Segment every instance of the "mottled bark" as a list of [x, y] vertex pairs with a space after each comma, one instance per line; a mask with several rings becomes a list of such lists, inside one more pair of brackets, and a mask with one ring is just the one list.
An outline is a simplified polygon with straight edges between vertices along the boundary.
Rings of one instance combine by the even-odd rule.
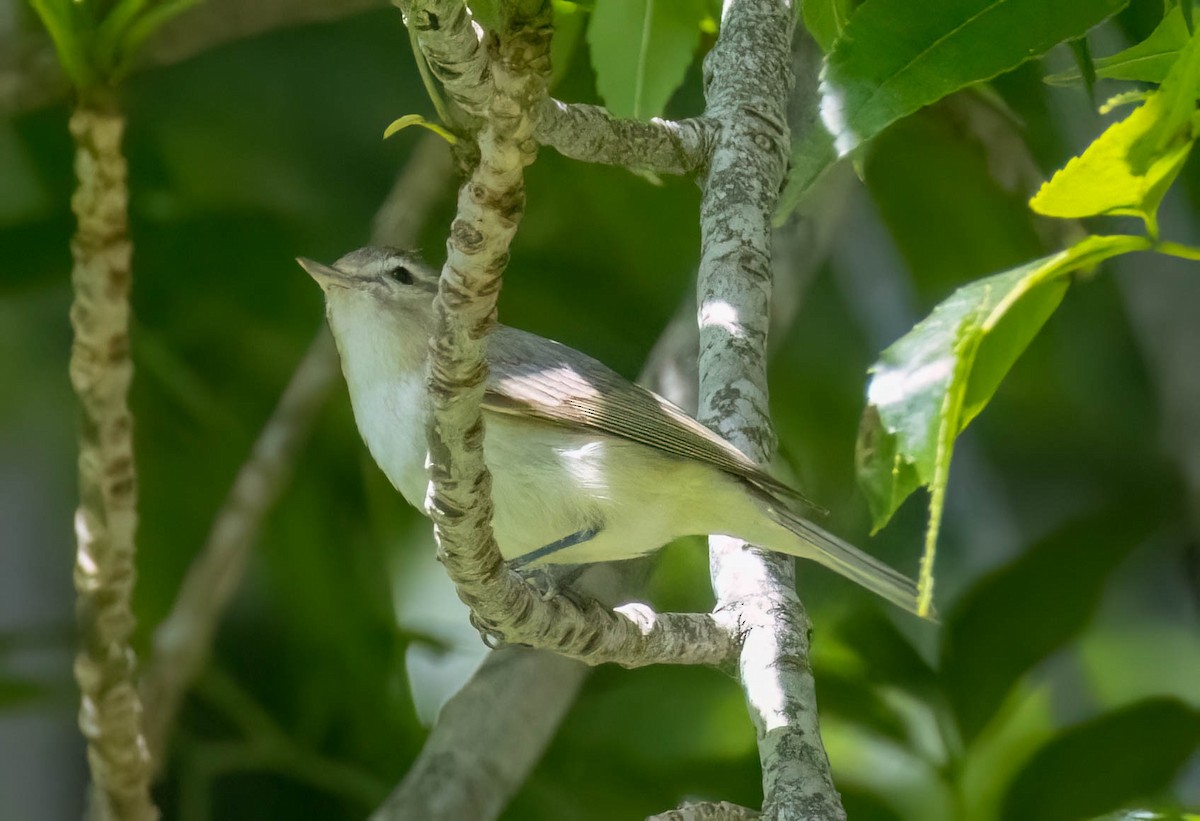
[[646, 821], [747, 821], [760, 818], [762, 814], [759, 811], [726, 802], [717, 803], [686, 803], [675, 809], [649, 817]]
[[659, 614], [639, 603], [612, 610], [588, 597], [558, 596], [543, 598], [504, 564], [491, 532], [491, 479], [483, 460], [483, 424], [479, 405], [486, 376], [485, 337], [495, 323], [495, 305], [508, 252], [524, 207], [523, 170], [537, 154], [535, 133], [549, 74], [549, 6], [535, 4], [532, 13], [510, 17], [504, 31], [475, 43], [481, 31], [455, 0], [404, 4], [406, 19], [426, 27], [417, 34], [422, 49], [432, 40], [437, 49], [425, 53], [431, 67], [446, 82], [448, 95], [471, 114], [481, 113], [484, 123], [477, 137], [480, 155], [473, 173], [460, 190], [434, 315], [430, 381], [432, 419], [430, 434], [431, 487], [426, 505], [434, 524], [441, 559], [482, 632], [496, 640], [549, 648], [592, 664], [614, 662], [628, 666], [655, 663], [722, 664], [732, 655], [731, 636], [708, 614]]
[[135, 579], [137, 487], [133, 448], [133, 420], [126, 400], [133, 372], [129, 346], [131, 259], [132, 247], [128, 236], [127, 169], [121, 146], [124, 121], [119, 114], [80, 107], [70, 118], [70, 131], [76, 143], [77, 186], [71, 204], [79, 224], [72, 240], [74, 301], [69, 312], [74, 333], [69, 372], [81, 409], [79, 468], [80, 505], [75, 516], [77, 556], [74, 576], [81, 643], [75, 662], [75, 676], [81, 691], [80, 726], [88, 744], [88, 759], [92, 777], [91, 814], [97, 819], [154, 819], [159, 815], [149, 795], [150, 759], [142, 733], [140, 703], [134, 681], [136, 660], [129, 642], [135, 625], [130, 602]]
[[[706, 174], [701, 209], [701, 262], [698, 283], [700, 338], [700, 419], [752, 457], [766, 464], [776, 444], [769, 419], [766, 359], [771, 290], [770, 220], [786, 169], [789, 135], [786, 106], [792, 84], [791, 53], [794, 13], [787, 0], [744, 0], [726, 5], [719, 39], [705, 61], [707, 116], [721, 125]], [[794, 560], [722, 536], [710, 539], [712, 580], [718, 603], [715, 611], [743, 641], [737, 670], [758, 735], [764, 782], [764, 817], [775, 819], [844, 819], [819, 733], [814, 684], [808, 657], [810, 624], [795, 591]]]
[[565, 156], [582, 161], [620, 166], [659, 173], [686, 175], [701, 171], [708, 159], [711, 142], [715, 135], [715, 124], [704, 118], [671, 121], [658, 118], [647, 121], [616, 118], [602, 107], [582, 104], [569, 104], [548, 97], [543, 102], [536, 135], [541, 144], [552, 147]]

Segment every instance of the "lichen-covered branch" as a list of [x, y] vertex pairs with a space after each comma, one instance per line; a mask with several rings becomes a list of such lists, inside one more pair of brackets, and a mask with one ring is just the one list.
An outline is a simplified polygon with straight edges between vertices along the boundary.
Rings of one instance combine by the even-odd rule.
[[[701, 210], [702, 249], [698, 288], [700, 335], [700, 418], [749, 455], [765, 463], [775, 445], [768, 415], [766, 372], [767, 329], [771, 293], [770, 218], [785, 171], [789, 137], [785, 107], [792, 81], [791, 54], [794, 12], [787, 0], [740, 0], [726, 5], [720, 35], [705, 63], [707, 116], [721, 124], [704, 182]], [[711, 566], [718, 615], [744, 638], [737, 669], [758, 734], [764, 782], [764, 814], [767, 818], [844, 819], [819, 734], [814, 687], [808, 660], [808, 619], [794, 591], [793, 561], [723, 537], [711, 539]]]
[[616, 118], [603, 107], [583, 104], [569, 104], [548, 97], [544, 100], [536, 134], [539, 141], [566, 156], [581, 161], [620, 166], [659, 173], [685, 175], [700, 172], [707, 162], [710, 144], [715, 135], [715, 123], [702, 117], [673, 121], [656, 118], [646, 121]]
[[710, 803], [696, 803], [688, 802], [675, 809], [651, 816], [645, 821], [749, 821], [760, 818], [762, 814], [759, 811], [726, 802]]
[[[170, 614], [155, 631], [152, 657], [142, 681], [147, 741], [155, 768], [161, 771], [164, 749], [182, 700], [209, 657], [213, 637], [231, 597], [240, 584], [248, 558], [263, 522], [290, 482], [295, 462], [340, 373], [336, 351], [324, 322], [259, 435], [215, 519], [205, 545], [189, 569]], [[445, 189], [450, 170], [449, 154], [440, 138], [430, 135], [421, 140], [377, 213], [372, 236], [373, 243], [407, 246], [415, 243], [427, 215]]]
[[[523, 170], [534, 158], [538, 146], [534, 136], [549, 73], [549, 19], [547, 3], [531, 2], [529, 14], [512, 9], [505, 31], [486, 40], [490, 66], [485, 72], [456, 75], [449, 84], [475, 82], [492, 88], [478, 140], [480, 159], [472, 175], [460, 189], [457, 213], [447, 245], [448, 255], [435, 304], [429, 385], [432, 409], [429, 436], [431, 482], [426, 507], [434, 523], [440, 557], [482, 632], [505, 641], [549, 648], [592, 664], [613, 662], [629, 666], [655, 663], [722, 664], [731, 657], [733, 638], [710, 614], [659, 614], [639, 603], [612, 610], [591, 599], [557, 595], [545, 601], [505, 565], [491, 531], [491, 479], [483, 459], [483, 423], [480, 407], [487, 372], [484, 356], [487, 334], [495, 322], [495, 305], [502, 273], [524, 204]], [[437, 17], [439, 41], [469, 48], [469, 38], [445, 30], [450, 21], [476, 32], [471, 19], [433, 2], [422, 4], [423, 13]], [[448, 87], [447, 92], [461, 100], [473, 96]], [[456, 55], [456, 66], [469, 59]]]
[[80, 504], [75, 517], [77, 556], [74, 576], [81, 643], [75, 662], [75, 675], [81, 691], [80, 726], [87, 741], [92, 783], [91, 803], [93, 818], [141, 821], [158, 817], [149, 793], [150, 760], [142, 734], [140, 703], [134, 681], [136, 661], [129, 641], [135, 625], [130, 601], [135, 578], [137, 485], [133, 448], [133, 419], [126, 400], [133, 370], [129, 346], [129, 299], [132, 247], [128, 236], [127, 169], [121, 147], [124, 119], [118, 113], [81, 107], [71, 115], [70, 130], [76, 144], [77, 188], [71, 202], [78, 224], [72, 242], [74, 299], [70, 313], [74, 335], [69, 372], [81, 409], [79, 468]]
[[[442, 711], [418, 758], [382, 808], [373, 816], [376, 821], [434, 821], [448, 819], [497, 817], [535, 765], [574, 700], [590, 668], [551, 651], [509, 647], [494, 651]], [[812, 219], [797, 215], [775, 235], [787, 263], [781, 283], [783, 314], [777, 309], [774, 320], [785, 328], [790, 325], [811, 277], [827, 255], [833, 225], [841, 219], [840, 191], [832, 191], [826, 207], [814, 208]], [[682, 302], [648, 359], [639, 381], [682, 407], [694, 410], [696, 403], [696, 363], [697, 333], [694, 298]], [[573, 586], [605, 603], [638, 594], [648, 568], [649, 560], [592, 565]], [[689, 805], [662, 815], [673, 819], [672, 813], [702, 813], [729, 809], [730, 805]], [[757, 812], [747, 811], [746, 818], [757, 817]]]
[[491, 69], [492, 63], [486, 50], [484, 30], [472, 19], [470, 10], [462, 0], [393, 0], [403, 13], [405, 23], [416, 35], [418, 44], [433, 74], [441, 83], [449, 98], [464, 113], [475, 121], [487, 118], [493, 97]]

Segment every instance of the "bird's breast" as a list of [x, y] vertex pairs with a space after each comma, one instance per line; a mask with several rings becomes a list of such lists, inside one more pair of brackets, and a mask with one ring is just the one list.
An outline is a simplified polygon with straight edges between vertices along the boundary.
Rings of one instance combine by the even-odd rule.
[[423, 509], [428, 478], [425, 466], [427, 454], [425, 388], [423, 376], [417, 375], [358, 385], [351, 384], [351, 399], [357, 426], [373, 458], [391, 482], [412, 506]]

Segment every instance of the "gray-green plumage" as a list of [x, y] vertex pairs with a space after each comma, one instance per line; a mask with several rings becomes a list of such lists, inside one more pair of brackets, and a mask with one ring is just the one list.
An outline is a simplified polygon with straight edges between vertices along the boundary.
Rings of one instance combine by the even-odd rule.
[[[915, 611], [916, 587], [911, 580], [814, 524], [791, 508], [801, 494], [768, 474], [730, 444], [665, 399], [626, 380], [600, 362], [576, 350], [526, 332], [501, 326], [488, 338], [489, 375], [482, 407], [485, 423], [484, 457], [493, 476], [494, 530], [502, 555], [511, 560], [572, 563], [623, 559], [641, 555], [684, 535], [725, 534], [777, 551], [817, 561], [908, 610]], [[336, 339], [358, 427], [375, 460], [409, 502], [422, 509], [427, 484], [425, 430], [428, 417], [426, 374], [437, 274], [410, 252], [365, 247], [342, 258], [332, 266], [300, 260], [325, 291], [328, 317]]]

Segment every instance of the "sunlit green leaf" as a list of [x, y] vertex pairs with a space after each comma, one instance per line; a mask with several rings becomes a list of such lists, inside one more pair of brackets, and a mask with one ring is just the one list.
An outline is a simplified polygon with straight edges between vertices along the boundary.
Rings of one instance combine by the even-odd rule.
[[[1200, 89], [1200, 71], [1189, 69], [1200, 69], [1200, 50], [1193, 41], [1169, 76], [1188, 70], [1187, 78], [1163, 86], [1123, 120], [1112, 125], [1080, 155], [1072, 159], [1042, 187], [1030, 202], [1030, 208], [1047, 216], [1075, 218], [1106, 214], [1137, 216], [1144, 220], [1152, 236], [1156, 235], [1156, 213], [1163, 196], [1181, 169], [1190, 151], [1193, 137], [1190, 132], [1196, 94]], [[1173, 139], [1182, 126], [1190, 130], [1182, 139]]]
[[701, 22], [705, 15], [704, 3], [699, 0], [598, 0], [588, 27], [587, 39], [590, 47], [597, 88], [610, 111], [617, 116], [646, 119], [659, 115], [671, 96], [681, 83], [700, 42]]
[[[1157, 27], [1145, 40], [1115, 54], [1094, 60], [1095, 73], [1098, 78], [1144, 82], [1161, 83], [1178, 58], [1179, 52], [1189, 40], [1188, 27], [1184, 20], [1182, 7], [1177, 6], [1166, 13]], [[1044, 80], [1051, 85], [1068, 85], [1080, 82], [1083, 78], [1080, 71], [1076, 69], [1048, 76]]]
[[452, 145], [457, 143], [458, 138], [451, 132], [439, 124], [426, 120], [423, 116], [416, 114], [409, 114], [395, 120], [386, 127], [384, 134], [384, 140], [389, 138], [400, 131], [411, 126], [418, 126], [429, 130], [437, 134]]
[[1109, 98], [1098, 108], [1098, 112], [1101, 116], [1105, 116], [1118, 108], [1122, 106], [1139, 104], [1148, 99], [1152, 92], [1138, 89], [1136, 89], [1116, 94]]
[[777, 223], [795, 208], [810, 186], [836, 158], [850, 153], [897, 120], [957, 90], [991, 78], [1045, 52], [1054, 45], [1080, 35], [1126, 5], [1127, 0], [943, 0], [914, 5], [908, 0], [871, 0], [853, 14], [826, 59], [821, 88], [821, 122], [793, 137], [788, 178], [774, 217]]
[[[1067, 286], [1065, 274], [1118, 254], [1149, 248], [1150, 242], [1138, 236], [1091, 237], [1071, 248], [1009, 271], [978, 280], [957, 290], [905, 336], [888, 348], [871, 370], [872, 377], [868, 387], [868, 407], [859, 436], [858, 479], [867, 496], [876, 529], [884, 525], [907, 494], [895, 479], [904, 476], [905, 465], [911, 465], [921, 486], [932, 483], [938, 460], [939, 431], [946, 427], [956, 435], [983, 409], [1005, 374], [1060, 301]], [[951, 401], [951, 390], [962, 392], [960, 402]]]
[[907, 0], [874, 0], [863, 5], [850, 20], [828, 59], [823, 79], [823, 109], [825, 123], [834, 136], [839, 154], [847, 153], [897, 119], [966, 86], [992, 78], [1070, 38], [1077, 37], [1126, 5], [1127, 0], [1060, 0], [1051, 4], [1040, 0], [938, 0], [915, 7]]
[[1041, 748], [1027, 763], [1014, 780], [1004, 801], [1001, 817], [1004, 821], [1060, 821], [1071, 818], [1088, 818], [1152, 795], [1166, 786], [1200, 744], [1200, 713], [1172, 699], [1159, 698], [1145, 700], [1069, 728]]
[[1018, 680], [1032, 668], [1076, 637], [1090, 621], [1108, 580], [1121, 561], [1145, 539], [1159, 510], [1140, 501], [1069, 523], [1032, 546], [1013, 561], [975, 583], [945, 617], [940, 667], [946, 695], [953, 709], [962, 737], [969, 744], [994, 716]]
[[1135, 174], [1143, 174], [1162, 157], [1172, 155], [1182, 145], [1189, 146], [1195, 138], [1196, 102], [1200, 95], [1200, 35], [1194, 35], [1181, 51], [1178, 58], [1152, 99], [1158, 99], [1158, 112], [1146, 132], [1138, 136], [1129, 153], [1130, 163]]

